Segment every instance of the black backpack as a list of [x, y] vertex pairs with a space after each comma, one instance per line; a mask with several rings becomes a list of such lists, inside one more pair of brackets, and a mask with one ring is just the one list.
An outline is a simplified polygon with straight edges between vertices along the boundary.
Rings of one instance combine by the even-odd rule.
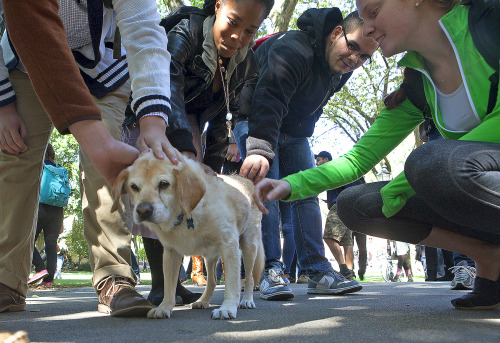
[[183, 19], [189, 19], [191, 15], [197, 15], [205, 17], [207, 16], [203, 9], [193, 6], [180, 6], [174, 10], [167, 16], [161, 20], [160, 24], [165, 30], [167, 34], [173, 28]]
[[[491, 113], [497, 101], [499, 78], [500, 38], [500, 4], [498, 0], [469, 0], [465, 5], [471, 6], [468, 17], [469, 28], [476, 48], [486, 61], [495, 71], [489, 78], [491, 83], [487, 110], [486, 114]], [[422, 74], [418, 71], [415, 76], [417, 79], [413, 84], [416, 86], [407, 85], [407, 96], [414, 106], [421, 110], [426, 119], [431, 118], [431, 111], [425, 97], [422, 78]]]

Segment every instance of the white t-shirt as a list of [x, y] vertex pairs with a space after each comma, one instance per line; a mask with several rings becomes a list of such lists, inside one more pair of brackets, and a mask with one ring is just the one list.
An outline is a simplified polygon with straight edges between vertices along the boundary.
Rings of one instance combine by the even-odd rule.
[[442, 120], [445, 128], [450, 131], [470, 131], [481, 123], [477, 117], [475, 116], [467, 95], [463, 82], [457, 90], [450, 94], [444, 94], [437, 89], [437, 105], [440, 111]]

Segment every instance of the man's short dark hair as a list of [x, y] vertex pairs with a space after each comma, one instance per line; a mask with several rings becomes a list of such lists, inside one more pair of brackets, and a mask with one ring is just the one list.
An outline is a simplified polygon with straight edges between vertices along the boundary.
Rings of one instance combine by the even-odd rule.
[[353, 11], [355, 12], [351, 12], [348, 16], [344, 18], [340, 25], [342, 26], [344, 30], [344, 34], [348, 34], [353, 32], [357, 30], [359, 28], [363, 26], [364, 22], [362, 18], [360, 18], [358, 11]]
[[315, 154], [315, 158], [320, 157], [324, 158], [328, 158], [330, 162], [331, 161], [333, 160], [332, 155], [328, 152], [326, 151], [322, 151], [316, 155]]

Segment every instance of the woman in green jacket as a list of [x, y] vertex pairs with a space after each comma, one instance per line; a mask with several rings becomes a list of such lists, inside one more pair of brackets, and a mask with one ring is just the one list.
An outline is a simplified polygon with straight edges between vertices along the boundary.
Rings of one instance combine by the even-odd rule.
[[385, 106], [369, 130], [348, 153], [319, 167], [292, 175], [278, 181], [265, 179], [256, 186], [255, 200], [264, 212], [263, 200], [283, 199], [289, 201], [307, 197], [352, 182], [365, 174], [391, 151], [423, 121], [423, 113], [406, 97], [416, 73], [422, 76], [425, 96], [435, 123], [445, 139], [427, 143], [412, 152], [405, 163], [405, 171], [389, 183], [379, 182], [352, 187], [341, 194], [338, 200], [338, 213], [343, 222], [352, 230], [380, 237], [441, 248], [463, 253], [475, 260], [477, 275], [473, 292], [461, 298], [452, 300], [453, 306], [463, 309], [492, 309], [500, 306], [500, 177], [500, 105], [498, 101], [488, 110], [489, 93], [491, 84], [489, 78], [495, 71], [485, 60], [474, 44], [468, 24], [469, 6], [458, 4], [458, 0], [357, 0], [358, 10], [365, 21], [364, 34], [377, 40], [384, 55], [388, 57], [401, 52], [408, 51], [399, 64], [406, 67], [404, 85], [385, 100]]

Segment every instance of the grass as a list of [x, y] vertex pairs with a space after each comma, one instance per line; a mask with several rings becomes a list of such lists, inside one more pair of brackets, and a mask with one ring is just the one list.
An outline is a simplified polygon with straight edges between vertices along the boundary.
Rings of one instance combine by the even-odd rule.
[[[92, 276], [91, 272], [73, 272], [69, 272], [63, 273], [63, 279], [58, 279], [54, 280], [52, 288], [69, 288], [88, 287], [92, 287], [92, 282], [91, 280]], [[365, 275], [365, 279], [362, 283], [369, 282], [384, 282], [384, 281], [379, 271], [374, 270], [369, 270]], [[422, 282], [426, 279], [421, 275], [415, 275], [414, 280], [418, 282]], [[141, 279], [141, 285], [151, 285], [151, 279]], [[192, 280], [188, 279], [183, 285], [188, 286], [193, 285]], [[33, 290], [45, 289], [41, 287], [32, 286], [29, 289]], [[143, 274], [149, 274], [149, 272], [144, 272]], [[221, 284], [224, 284], [224, 281], [222, 280]]]

